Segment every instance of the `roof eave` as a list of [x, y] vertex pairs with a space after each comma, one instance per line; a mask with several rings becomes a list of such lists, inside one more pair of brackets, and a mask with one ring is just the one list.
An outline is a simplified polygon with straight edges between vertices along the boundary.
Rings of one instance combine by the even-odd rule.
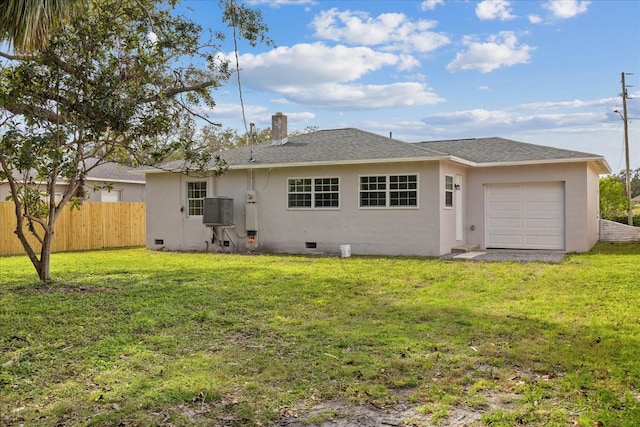
[[[495, 162], [481, 163], [468, 160], [452, 155], [435, 156], [383, 159], [371, 159], [324, 161], [301, 162], [279, 163], [257, 163], [233, 165], [228, 166], [230, 170], [239, 170], [300, 167], [373, 164], [417, 162], [452, 161], [466, 166], [482, 168], [535, 165], [589, 162], [596, 164], [600, 174], [607, 174], [611, 173], [611, 169], [604, 157], [566, 158], [523, 161]], [[173, 172], [181, 172], [181, 170], [167, 170], [153, 168], [155, 169], [141, 170], [138, 172], [146, 174]]]
[[137, 180], [115, 179], [109, 178], [93, 177], [85, 177], [85, 181], [94, 181], [114, 183], [118, 183], [139, 184], [144, 185], [146, 181], [142, 180]]
[[585, 163], [592, 162], [598, 166], [598, 172], [601, 174], [607, 174], [611, 173], [611, 169], [604, 157], [585, 157], [583, 158], [568, 158], [550, 159], [536, 160], [522, 161], [500, 162], [473, 163], [472, 166], [481, 168], [494, 167], [522, 166], [535, 165], [557, 164], [564, 163]]
[[318, 166], [331, 166], [342, 165], [396, 163], [417, 162], [431, 161], [452, 160], [452, 156], [444, 155], [442, 156], [416, 157], [402, 158], [369, 159], [347, 160], [320, 161], [304, 162], [278, 163], [257, 163], [234, 165], [230, 165], [229, 169], [233, 170], [254, 169], [284, 168]]

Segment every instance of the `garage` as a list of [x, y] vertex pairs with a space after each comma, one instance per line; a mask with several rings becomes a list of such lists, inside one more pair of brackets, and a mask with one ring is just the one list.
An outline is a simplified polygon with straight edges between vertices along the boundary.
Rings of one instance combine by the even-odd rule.
[[564, 182], [537, 182], [535, 183], [501, 184], [485, 185], [485, 240], [487, 248], [563, 250], [565, 246], [565, 208]]

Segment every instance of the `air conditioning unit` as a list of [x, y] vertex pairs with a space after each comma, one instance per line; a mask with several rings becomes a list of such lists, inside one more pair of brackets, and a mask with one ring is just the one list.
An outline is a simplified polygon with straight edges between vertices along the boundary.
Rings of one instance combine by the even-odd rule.
[[233, 198], [218, 196], [220, 197], [214, 197], [204, 198], [204, 205], [203, 224], [210, 226], [228, 226], [233, 225]]

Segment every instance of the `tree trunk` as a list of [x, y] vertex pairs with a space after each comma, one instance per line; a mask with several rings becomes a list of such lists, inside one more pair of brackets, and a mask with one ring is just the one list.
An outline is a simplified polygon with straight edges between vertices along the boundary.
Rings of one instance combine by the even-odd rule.
[[[20, 241], [26, 253], [37, 273], [41, 282], [46, 282], [51, 280], [50, 267], [50, 257], [53, 234], [53, 228], [44, 229], [44, 235], [42, 238], [41, 243], [40, 258], [38, 258], [37, 254], [24, 233], [25, 223], [21, 210], [22, 205], [18, 202], [14, 202], [17, 226], [14, 232]], [[53, 225], [55, 218], [54, 221], [50, 221], [50, 224]]]
[[39, 264], [36, 268], [41, 282], [49, 282], [51, 279], [50, 269], [50, 265], [51, 245], [53, 237], [53, 232], [50, 233], [46, 232], [43, 241], [40, 257]]

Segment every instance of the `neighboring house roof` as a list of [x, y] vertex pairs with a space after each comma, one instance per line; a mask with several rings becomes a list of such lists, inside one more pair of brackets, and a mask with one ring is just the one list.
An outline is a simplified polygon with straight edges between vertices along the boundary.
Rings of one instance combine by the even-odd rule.
[[[124, 182], [145, 184], [145, 175], [138, 173], [137, 169], [132, 167], [110, 162], [106, 162], [97, 166], [88, 173], [86, 180], [91, 181], [123, 182]], [[95, 159], [94, 162], [90, 164], [95, 164]]]
[[[220, 153], [231, 169], [304, 166], [332, 164], [383, 163], [405, 161], [426, 161], [449, 160], [470, 166], [502, 166], [514, 164], [532, 164], [587, 161], [597, 163], [600, 173], [610, 173], [610, 169], [604, 158], [598, 155], [531, 144], [496, 137], [413, 143], [409, 143], [353, 128], [326, 130], [292, 136], [283, 144], [265, 144], [242, 147]], [[146, 173], [161, 172], [169, 170], [182, 170], [185, 162], [177, 161], [163, 165], [161, 169], [149, 169], [140, 171]]]
[[[141, 184], [145, 184], [145, 176], [138, 169], [120, 164], [109, 162], [101, 164], [90, 170], [85, 179], [87, 181], [114, 182]], [[89, 167], [93, 166], [97, 161], [97, 159], [90, 159], [86, 161]], [[23, 178], [21, 174], [15, 171], [14, 170], [13, 176], [18, 180], [22, 180]], [[57, 184], [64, 185], [66, 182], [63, 178], [58, 178]], [[35, 177], [36, 173], [35, 170], [31, 172], [31, 176]]]

